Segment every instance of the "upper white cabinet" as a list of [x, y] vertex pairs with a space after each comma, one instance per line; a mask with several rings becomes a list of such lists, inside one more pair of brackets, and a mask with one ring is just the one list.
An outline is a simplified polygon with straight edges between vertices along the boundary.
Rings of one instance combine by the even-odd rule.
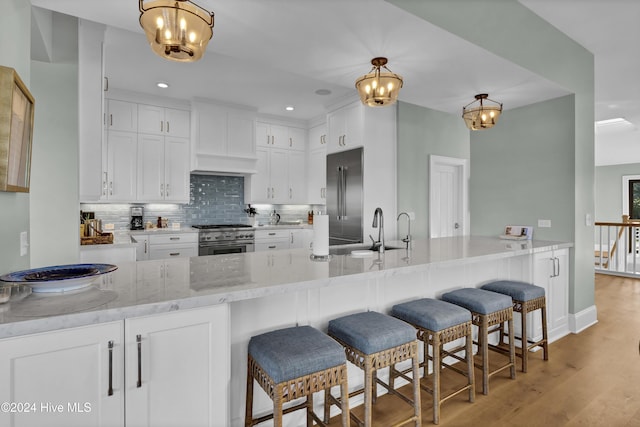
[[328, 153], [346, 150], [358, 147], [363, 145], [364, 125], [364, 108], [362, 104], [358, 102], [343, 107], [331, 112], [327, 116], [327, 128], [328, 136], [327, 149]]
[[136, 199], [137, 179], [137, 134], [132, 132], [110, 131], [109, 130], [105, 148], [106, 154], [103, 159], [102, 200], [106, 201], [123, 202], [133, 201]]
[[148, 134], [188, 138], [190, 134], [190, 115], [189, 111], [180, 110], [153, 105], [142, 104], [138, 104], [138, 132]]
[[112, 99], [108, 99], [107, 102], [107, 108], [105, 118], [105, 125], [107, 130], [112, 131], [117, 131], [138, 132], [138, 106], [136, 103]]
[[101, 165], [102, 159], [104, 87], [104, 70], [103, 45], [105, 30], [105, 25], [79, 19], [78, 26], [78, 111], [79, 151], [79, 195], [80, 201], [94, 201], [101, 199], [102, 189]]
[[326, 124], [315, 126], [309, 130], [309, 149], [307, 155], [306, 181], [307, 185], [307, 203], [312, 204], [326, 204], [326, 156], [327, 152], [326, 145]]
[[256, 166], [255, 127], [255, 111], [243, 110], [201, 101], [193, 101], [192, 106], [192, 126], [193, 130], [191, 170], [198, 171], [244, 173], [254, 173]]
[[306, 148], [306, 131], [302, 128], [287, 126], [259, 121], [256, 124], [256, 145], [259, 146], [297, 150], [304, 151]]
[[188, 203], [189, 199], [189, 140], [185, 138], [144, 134], [138, 134], [138, 143], [137, 186], [137, 201], [166, 201]]
[[251, 176], [250, 203], [291, 204], [299, 204], [306, 203], [305, 153], [293, 150], [276, 149], [261, 147], [256, 150], [257, 158], [257, 173]]

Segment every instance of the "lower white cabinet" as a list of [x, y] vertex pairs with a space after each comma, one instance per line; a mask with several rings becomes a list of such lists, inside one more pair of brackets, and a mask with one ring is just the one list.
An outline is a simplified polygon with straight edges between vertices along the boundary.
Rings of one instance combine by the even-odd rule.
[[47, 427], [188, 426], [221, 427], [228, 425], [229, 343], [229, 314], [227, 304], [174, 312], [0, 340], [0, 400], [7, 403], [0, 412], [0, 425], [15, 427]]
[[149, 235], [149, 259], [153, 260], [158, 259], [189, 257], [198, 256], [198, 233], [176, 233], [172, 234]]
[[[569, 249], [555, 250], [557, 251], [539, 253], [534, 255], [534, 265], [533, 270], [534, 284], [545, 288], [547, 304], [547, 316], [548, 334], [551, 342], [569, 333], [568, 316], [569, 261]], [[539, 311], [534, 313], [535, 317], [532, 324], [535, 325], [533, 330], [534, 336], [539, 337], [543, 334], [540, 326]]]
[[271, 230], [256, 230], [255, 235], [255, 252], [263, 251], [285, 249], [290, 249], [290, 241], [291, 237], [289, 229], [277, 230], [269, 229]]
[[0, 340], [0, 402], [8, 402], [9, 406], [0, 410], [0, 425], [15, 427], [39, 427], [43, 426], [78, 427], [102, 427], [123, 426], [125, 413], [124, 399], [124, 367], [123, 322], [114, 322]]
[[126, 371], [125, 388], [126, 426], [188, 426], [223, 427], [228, 425], [228, 385], [230, 380], [229, 365], [229, 314], [227, 304], [209, 307], [125, 320], [125, 349]]

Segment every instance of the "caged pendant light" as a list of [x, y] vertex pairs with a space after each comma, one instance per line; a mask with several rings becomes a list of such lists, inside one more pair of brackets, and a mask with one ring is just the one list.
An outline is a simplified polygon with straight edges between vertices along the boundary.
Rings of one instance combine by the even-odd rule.
[[[397, 101], [399, 91], [403, 84], [403, 80], [401, 76], [390, 71], [386, 66], [387, 58], [381, 57], [377, 57], [370, 60], [373, 67], [369, 73], [361, 77], [356, 81], [355, 86], [359, 93], [362, 103], [367, 106], [376, 107], [391, 105]], [[380, 71], [383, 67], [386, 71]]]
[[207, 11], [189, 0], [155, 0], [151, 1], [139, 0], [140, 24], [144, 30], [153, 51], [160, 56], [170, 60], [182, 62], [191, 62], [196, 61], [202, 57], [207, 45], [213, 34], [214, 14]]
[[[489, 99], [487, 94], [477, 94], [472, 102], [464, 107], [462, 115], [466, 125], [471, 130], [479, 130], [491, 128], [496, 124], [502, 111], [502, 104]], [[496, 105], [485, 105], [484, 101], [490, 101]], [[473, 103], [480, 103], [475, 106], [471, 107]]]

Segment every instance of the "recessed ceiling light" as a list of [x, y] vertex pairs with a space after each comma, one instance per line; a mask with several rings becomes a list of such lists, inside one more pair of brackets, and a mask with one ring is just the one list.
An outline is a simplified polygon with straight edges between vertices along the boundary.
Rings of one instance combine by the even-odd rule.
[[294, 111], [295, 108], [292, 106], [286, 106], [285, 109], [287, 111]]
[[331, 91], [327, 89], [319, 89], [315, 91], [315, 94], [320, 95], [327, 95], [331, 94]]
[[165, 82], [157, 82], [157, 87], [165, 89], [169, 87], [169, 84]]

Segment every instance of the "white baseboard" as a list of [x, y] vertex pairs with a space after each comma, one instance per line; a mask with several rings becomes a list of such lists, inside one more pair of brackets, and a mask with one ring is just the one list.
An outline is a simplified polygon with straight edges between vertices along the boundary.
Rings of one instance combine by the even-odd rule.
[[597, 309], [595, 305], [592, 306], [575, 314], [569, 314], [569, 328], [572, 333], [579, 333], [598, 322], [597, 317]]

